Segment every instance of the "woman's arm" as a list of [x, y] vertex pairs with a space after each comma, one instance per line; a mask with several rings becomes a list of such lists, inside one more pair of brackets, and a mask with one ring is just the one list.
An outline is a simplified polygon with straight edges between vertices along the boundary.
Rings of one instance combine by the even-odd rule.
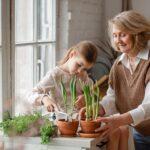
[[150, 82], [149, 82], [146, 87], [144, 99], [141, 105], [140, 105], [136, 108], [126, 113], [118, 115], [114, 115], [109, 117], [103, 117], [98, 119], [98, 121], [106, 123], [107, 124], [102, 127], [96, 130], [99, 131], [103, 131], [103, 134], [109, 134], [109, 132], [115, 131], [113, 130], [119, 127], [119, 126], [128, 125], [132, 124], [135, 125], [139, 123], [145, 119], [147, 119], [150, 115]]
[[132, 110], [129, 112], [131, 115], [133, 119], [133, 124], [135, 125], [139, 123], [150, 116], [150, 80], [146, 86], [145, 93], [145, 94], [142, 104], [137, 107], [137, 108]]

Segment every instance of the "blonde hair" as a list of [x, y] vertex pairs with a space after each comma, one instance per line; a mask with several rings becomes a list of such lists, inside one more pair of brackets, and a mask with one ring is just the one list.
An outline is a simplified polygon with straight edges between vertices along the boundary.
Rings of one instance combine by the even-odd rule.
[[69, 58], [70, 52], [74, 50], [74, 51], [78, 51], [83, 58], [89, 63], [95, 63], [97, 56], [97, 47], [90, 41], [82, 41], [77, 44], [73, 46], [69, 49], [64, 57], [59, 63], [59, 65], [61, 65], [65, 63]]
[[132, 10], [128, 11], [125, 11], [119, 14], [113, 18], [114, 19], [109, 20], [108, 25], [109, 36], [110, 36], [112, 46], [117, 50], [119, 51], [119, 50], [115, 45], [113, 41], [112, 33], [112, 29], [113, 25], [117, 26], [117, 28], [129, 34], [131, 34], [132, 38], [132, 49], [135, 51], [139, 51], [145, 49], [148, 43], [148, 40], [150, 40], [150, 21], [149, 21], [143, 16], [137, 12]]

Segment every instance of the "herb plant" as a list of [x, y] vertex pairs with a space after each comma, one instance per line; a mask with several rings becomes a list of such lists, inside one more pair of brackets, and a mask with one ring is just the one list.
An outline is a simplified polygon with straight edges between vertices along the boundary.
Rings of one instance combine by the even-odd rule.
[[[26, 115], [22, 115], [15, 117], [6, 119], [2, 122], [0, 124], [0, 128], [3, 129], [4, 133], [5, 134], [9, 136], [23, 135], [23, 134], [32, 128], [35, 127], [39, 130], [38, 133], [40, 133], [41, 137], [41, 142], [42, 144], [46, 144], [48, 143], [50, 138], [54, 133], [55, 129], [52, 122], [51, 122], [46, 118], [44, 117], [43, 119], [40, 113], [35, 113], [33, 114]], [[35, 125], [37, 126], [34, 126]]]
[[51, 122], [47, 119], [46, 119], [44, 124], [41, 126], [40, 130], [41, 138], [41, 142], [42, 144], [46, 144], [49, 143], [50, 139], [51, 135], [52, 137], [55, 132], [55, 127], [52, 122]]

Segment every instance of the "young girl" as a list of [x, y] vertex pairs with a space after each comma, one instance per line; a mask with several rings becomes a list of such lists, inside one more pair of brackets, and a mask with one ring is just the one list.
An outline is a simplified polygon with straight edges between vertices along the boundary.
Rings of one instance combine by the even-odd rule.
[[[88, 77], [86, 70], [90, 69], [92, 67], [96, 60], [97, 54], [97, 49], [95, 45], [92, 42], [88, 41], [83, 41], [70, 48], [65, 56], [60, 62], [60, 64], [46, 74], [46, 75], [37, 85], [29, 95], [28, 97], [28, 101], [33, 104], [37, 106], [40, 105], [44, 105], [47, 109], [49, 112], [57, 110], [60, 111], [64, 111], [65, 108], [63, 102], [60, 90], [60, 84], [61, 78], [63, 81], [67, 91], [67, 95], [70, 96], [70, 92], [69, 85], [71, 79], [75, 74], [77, 77], [77, 84], [76, 82], [77, 88], [77, 95], [81, 95], [76, 99], [81, 99], [83, 98], [82, 94], [82, 90], [79, 83], [79, 79], [92, 84], [92, 80]], [[71, 101], [68, 97], [68, 101], [67, 104], [71, 106]]]

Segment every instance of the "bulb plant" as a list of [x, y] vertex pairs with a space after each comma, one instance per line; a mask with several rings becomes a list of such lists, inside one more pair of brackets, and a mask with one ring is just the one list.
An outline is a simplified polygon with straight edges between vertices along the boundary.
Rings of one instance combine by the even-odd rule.
[[62, 77], [60, 83], [61, 92], [64, 104], [65, 110], [66, 114], [67, 112], [67, 92], [64, 84], [62, 80]]
[[92, 90], [93, 93], [92, 98], [92, 113], [93, 111], [92, 117], [93, 115], [93, 120], [96, 120], [98, 116], [99, 108], [99, 106], [100, 92], [99, 88], [96, 81], [96, 85], [95, 89], [93, 85]]
[[[74, 108], [77, 97], [76, 88], [76, 83], [77, 79], [76, 76], [73, 76], [70, 81], [70, 87], [71, 101], [71, 113], [70, 113], [72, 116]], [[68, 97], [67, 96], [67, 92], [64, 84], [62, 80], [62, 77], [60, 82], [61, 92], [65, 108], [65, 112], [68, 113], [69, 113], [69, 109], [68, 111], [69, 107], [67, 105]]]
[[[73, 76], [70, 81], [70, 88], [71, 102], [70, 106], [66, 104], [68, 100], [67, 93], [64, 82], [63, 82], [61, 77], [61, 81], [60, 83], [61, 91], [61, 92], [65, 108], [65, 111], [67, 114], [68, 115], [67, 120], [61, 119], [63, 120], [58, 120], [57, 124], [61, 135], [70, 136], [75, 136], [78, 128], [79, 121], [75, 119], [72, 118], [73, 113], [75, 104], [77, 98], [76, 89], [76, 84], [77, 80], [76, 76]], [[71, 112], [69, 112], [70, 108], [71, 106]]]
[[88, 84], [85, 83], [80, 80], [81, 87], [82, 87], [85, 99], [86, 109], [86, 120], [96, 120], [97, 116], [98, 118], [99, 105], [100, 93], [99, 88], [97, 83], [96, 81], [95, 87], [93, 84], [92, 87]]
[[72, 102], [71, 107], [71, 113], [73, 113], [73, 111], [77, 97], [76, 88], [76, 82], [77, 80], [75, 75], [71, 80], [70, 85], [71, 99], [71, 104]]
[[[99, 88], [97, 83], [97, 81], [95, 85], [90, 86], [90, 85], [85, 83], [81, 81], [80, 81], [82, 89], [84, 94], [85, 102], [86, 106], [85, 107], [86, 111], [84, 112], [86, 112], [85, 116], [86, 116], [85, 120], [82, 120], [81, 118], [80, 122], [81, 128], [81, 132], [85, 133], [89, 133], [86, 136], [86, 137], [90, 136], [88, 137], [95, 137], [99, 136], [99, 133], [95, 133], [95, 129], [99, 128], [100, 127], [100, 123], [96, 120], [98, 116], [99, 109], [99, 105], [100, 93]], [[86, 134], [80, 134], [84, 137], [85, 135]]]

